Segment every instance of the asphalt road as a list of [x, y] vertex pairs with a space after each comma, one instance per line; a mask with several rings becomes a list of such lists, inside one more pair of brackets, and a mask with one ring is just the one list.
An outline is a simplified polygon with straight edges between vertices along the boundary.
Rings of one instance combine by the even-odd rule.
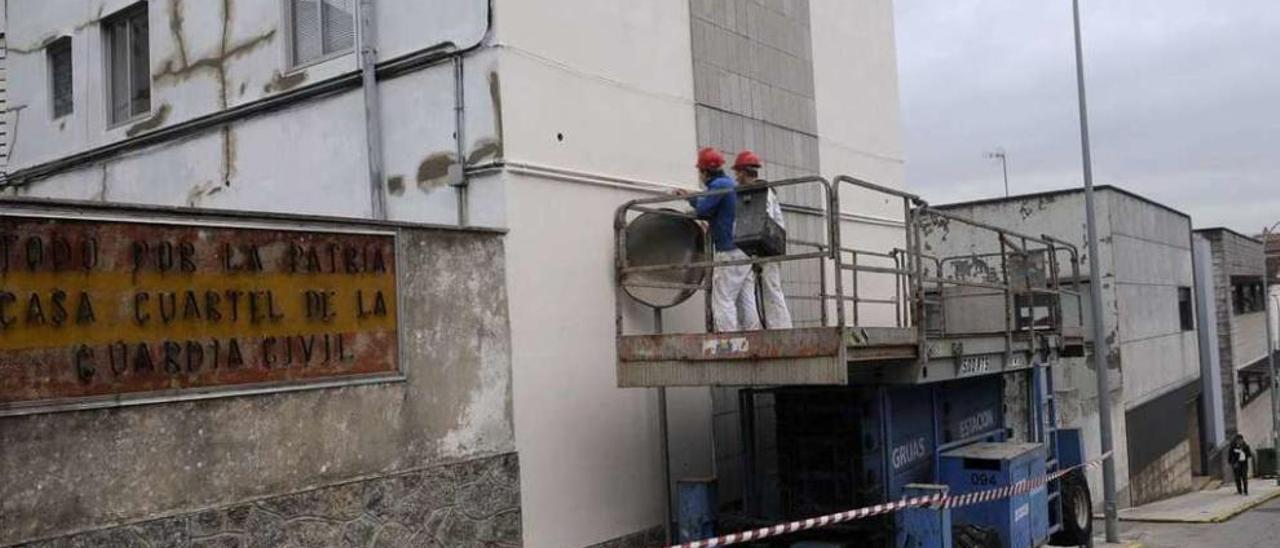
[[[1185, 524], [1121, 523], [1121, 539], [1139, 542], [1145, 548], [1223, 547], [1238, 548], [1280, 548], [1280, 499], [1276, 499], [1240, 515], [1225, 523], [1217, 524]], [[1100, 521], [1095, 521], [1095, 528], [1102, 527]]]

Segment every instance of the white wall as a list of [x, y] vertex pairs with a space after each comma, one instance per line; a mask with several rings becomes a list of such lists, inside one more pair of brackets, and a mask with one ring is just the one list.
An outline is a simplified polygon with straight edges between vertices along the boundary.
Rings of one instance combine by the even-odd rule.
[[1231, 315], [1232, 351], [1234, 366], [1239, 369], [1247, 366], [1266, 356], [1266, 316], [1261, 312], [1237, 315], [1233, 311]]
[[1270, 297], [1268, 300], [1268, 309], [1271, 314], [1272, 343], [1274, 352], [1274, 347], [1280, 347], [1280, 317], [1280, 286], [1271, 285], [1270, 290]]
[[[222, 3], [187, 0], [151, 0], [148, 4], [152, 96], [150, 113], [115, 127], [107, 121], [101, 18], [133, 3], [128, 0], [92, 0], [84, 2], [45, 2], [38, 0], [9, 0], [8, 16], [21, 23], [8, 28], [10, 105], [22, 108], [18, 121], [10, 114], [11, 173], [58, 158], [192, 119], [345, 74], [358, 68], [355, 52], [295, 69], [290, 67], [283, 1], [231, 2], [225, 15]], [[358, 87], [346, 92], [233, 124], [37, 181], [17, 192], [24, 195], [118, 202], [360, 217], [368, 217], [372, 211], [366, 154], [364, 108]], [[455, 157], [453, 67], [447, 63], [381, 83], [380, 90], [383, 111], [386, 176], [403, 178], [403, 191], [388, 194], [388, 208], [393, 219], [445, 223], [457, 222], [455, 191], [430, 178], [419, 183], [420, 165], [434, 153]], [[378, 2], [378, 57], [384, 60], [448, 41], [465, 48], [484, 38], [487, 25], [487, 2], [385, 0]], [[478, 145], [499, 140], [488, 76], [496, 70], [496, 54], [468, 56], [465, 91], [468, 156]], [[71, 116], [51, 120], [44, 43], [59, 36], [72, 37], [75, 110]], [[471, 215], [473, 224], [502, 225], [505, 205], [492, 183], [480, 178], [475, 185]]]
[[[904, 162], [892, 0], [871, 0], [855, 2], [836, 0], [813, 0], [810, 5], [815, 87], [821, 173], [828, 176], [846, 174], [892, 188], [901, 188], [905, 185]], [[901, 220], [901, 203], [881, 196], [853, 194], [845, 205], [847, 211]]]
[[[850, 2], [835, 0], [813, 0], [810, 4], [810, 22], [813, 45], [813, 62], [819, 150], [819, 173], [828, 178], [843, 174], [895, 189], [904, 189], [905, 179], [892, 0]], [[904, 245], [905, 234], [900, 224], [903, 217], [903, 200], [841, 184], [841, 210], [852, 215], [842, 226], [842, 244], [846, 247], [883, 253]], [[860, 273], [858, 279], [859, 295], [864, 298], [885, 299], [894, 298], [894, 279], [892, 275]], [[860, 325], [895, 325], [895, 315], [891, 305], [861, 304], [858, 316]], [[884, 260], [864, 263], [873, 266], [892, 266]], [[852, 276], [846, 275], [846, 287], [853, 283]]]
[[[617, 389], [615, 375], [612, 213], [624, 200], [675, 187], [695, 188], [693, 164], [696, 146], [689, 10], [688, 2], [494, 1], [496, 30], [485, 48], [464, 58], [465, 156], [473, 167], [502, 159], [507, 167], [473, 177], [469, 195], [471, 223], [511, 228], [506, 247], [512, 330], [515, 423], [521, 460], [525, 545], [576, 547], [659, 526], [663, 501], [653, 391]], [[36, 181], [19, 194], [118, 202], [365, 217], [371, 214], [361, 91], [352, 90]], [[152, 74], [183, 72], [155, 79], [150, 127], [163, 127], [348, 73], [357, 67], [355, 54], [290, 71], [280, 2], [234, 2], [226, 32], [229, 45], [250, 44], [223, 60], [220, 2], [153, 0], [149, 3]], [[9, 16], [25, 23], [9, 30], [9, 42], [29, 51], [10, 56], [10, 105], [26, 104], [11, 172], [125, 138], [133, 124], [108, 129], [105, 119], [99, 17], [131, 3], [127, 0], [90, 0], [82, 3], [9, 0]], [[894, 187], [903, 181], [891, 10], [887, 0], [853, 8], [832, 0], [814, 2], [818, 101], [824, 172], [847, 172]], [[454, 67], [447, 63], [380, 83], [388, 212], [394, 220], [455, 223], [457, 191], [443, 184], [440, 167], [458, 161], [454, 133]], [[488, 15], [485, 0], [379, 0], [379, 58], [384, 60], [445, 41], [464, 47], [484, 38]], [[674, 476], [710, 474], [710, 391], [701, 388], [670, 393]], [[42, 41], [64, 33], [74, 36], [76, 113], [56, 123], [49, 119]], [[698, 301], [667, 315], [667, 329], [702, 330]], [[898, 213], [866, 200], [849, 200], [845, 211], [893, 219]], [[849, 237], [892, 246], [892, 227], [871, 225]], [[189, 67], [201, 59], [226, 71], [225, 87], [211, 69], [181, 70], [184, 52]], [[628, 325], [647, 329], [649, 314], [629, 305]], [[865, 94], [847, 102], [843, 94], [853, 78]], [[181, 6], [181, 33], [171, 31], [175, 6]], [[847, 54], [851, 39], [866, 56]], [[858, 68], [854, 77], [841, 70], [850, 61]]]
[[1120, 317], [1117, 337], [1125, 383], [1125, 407], [1130, 409], [1186, 384], [1200, 375], [1198, 341], [1195, 331], [1182, 331], [1179, 312], [1179, 288], [1193, 288], [1194, 280], [1191, 251], [1190, 220], [1186, 217], [1119, 192], [1107, 191], [1105, 195], [1109, 205], [1111, 249], [1114, 263], [1115, 291]]
[[[549, 2], [498, 1], [497, 9], [502, 71], [504, 130], [507, 161], [525, 173], [508, 179], [511, 231], [507, 246], [513, 332], [514, 391], [518, 449], [521, 454], [524, 542], [533, 547], [583, 546], [635, 533], [662, 524], [662, 475], [654, 391], [617, 388], [615, 371], [612, 213], [626, 200], [645, 195], [648, 184], [693, 187], [696, 183], [693, 166], [696, 149], [689, 16], [686, 2], [613, 3], [584, 0], [558, 0]], [[710, 399], [707, 390], [672, 390], [670, 407], [674, 478], [710, 475]], [[667, 330], [702, 331], [702, 314], [695, 306], [666, 316]], [[650, 314], [633, 305], [631, 318], [647, 330]], [[545, 168], [574, 172], [573, 176], [552, 175]]]

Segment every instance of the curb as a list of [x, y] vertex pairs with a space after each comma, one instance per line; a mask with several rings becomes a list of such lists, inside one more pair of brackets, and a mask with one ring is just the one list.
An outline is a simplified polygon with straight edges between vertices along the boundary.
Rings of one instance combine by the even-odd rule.
[[[1118, 521], [1136, 523], [1194, 524], [1217, 524], [1226, 522], [1256, 507], [1280, 497], [1280, 491], [1276, 491], [1253, 501], [1238, 506], [1218, 515], [1204, 518], [1192, 519], [1162, 518], [1127, 518], [1122, 516], [1118, 517]], [[1104, 516], [1095, 515], [1095, 518], [1103, 517]]]
[[1094, 537], [1092, 545], [1095, 546], [1119, 546], [1125, 548], [1145, 548], [1145, 545], [1139, 541], [1122, 541], [1118, 543], [1111, 544], [1107, 543], [1100, 537]]

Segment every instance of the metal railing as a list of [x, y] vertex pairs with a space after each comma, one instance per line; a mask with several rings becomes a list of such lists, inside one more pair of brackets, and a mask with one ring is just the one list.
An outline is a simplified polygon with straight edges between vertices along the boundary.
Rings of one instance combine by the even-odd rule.
[[[1023, 333], [1062, 332], [1064, 321], [1063, 298], [1073, 298], [1077, 301], [1075, 319], [1081, 326], [1084, 320], [1080, 297], [1080, 261], [1077, 247], [1047, 235], [1033, 236], [932, 208], [918, 196], [841, 174], [831, 180], [814, 176], [754, 184], [752, 188], [774, 189], [809, 185], [819, 188], [824, 209], [805, 207], [805, 215], [820, 217], [824, 227], [821, 241], [789, 236], [787, 255], [718, 261], [709, 253], [704, 259], [682, 264], [635, 265], [628, 262], [626, 227], [635, 214], [647, 213], [693, 218], [691, 214], [655, 207], [701, 197], [733, 194], [742, 188], [634, 199], [624, 204], [615, 212], [616, 268], [618, 291], [616, 318], [618, 335], [622, 335], [625, 287], [650, 287], [703, 290], [706, 296], [707, 329], [711, 330], [710, 293], [711, 276], [705, 276], [701, 284], [668, 284], [637, 280], [635, 275], [652, 272], [809, 261], [818, 265], [818, 287], [815, 294], [786, 294], [788, 301], [819, 302], [821, 326], [845, 327], [887, 323], [888, 313], [868, 323], [862, 313], [863, 306], [892, 307], [892, 326], [916, 330], [921, 357], [926, 356], [929, 339], [962, 334], [958, 326], [947, 326], [948, 306], [961, 306], [980, 289], [1003, 300], [1004, 327], [988, 334], [1002, 333], [1009, 346]], [[843, 245], [844, 231], [859, 224], [840, 208], [842, 189], [901, 203], [902, 223], [898, 238], [872, 239], [857, 247]], [[964, 273], [964, 261], [985, 263], [986, 275], [980, 279]], [[1063, 259], [1070, 264], [1070, 277], [1064, 281], [1060, 272]], [[1036, 317], [1041, 308], [1046, 316]]]

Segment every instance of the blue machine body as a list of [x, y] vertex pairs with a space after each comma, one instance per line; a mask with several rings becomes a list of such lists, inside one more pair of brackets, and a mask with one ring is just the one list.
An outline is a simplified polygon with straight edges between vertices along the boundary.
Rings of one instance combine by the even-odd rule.
[[[895, 547], [910, 548], [952, 548], [951, 529], [951, 510], [944, 508], [920, 507], [907, 509], [896, 514], [897, 524]], [[903, 495], [907, 497], [925, 497], [948, 494], [949, 488], [944, 485], [911, 484], [905, 487]]]
[[[940, 472], [941, 482], [949, 486], [953, 495], [984, 491], [1005, 486], [1044, 476], [1046, 472], [1046, 454], [1043, 444], [1005, 443], [976, 443], [942, 454]], [[957, 523], [978, 525], [995, 529], [1001, 536], [1003, 546], [1011, 548], [1026, 548], [1039, 546], [1048, 541], [1049, 529], [1047, 486], [1039, 486], [1033, 490], [1006, 498], [953, 510], [953, 520]]]
[[715, 537], [715, 519], [718, 503], [716, 480], [712, 478], [706, 479], [686, 479], [677, 481], [678, 512], [677, 517], [677, 540], [681, 543]]

